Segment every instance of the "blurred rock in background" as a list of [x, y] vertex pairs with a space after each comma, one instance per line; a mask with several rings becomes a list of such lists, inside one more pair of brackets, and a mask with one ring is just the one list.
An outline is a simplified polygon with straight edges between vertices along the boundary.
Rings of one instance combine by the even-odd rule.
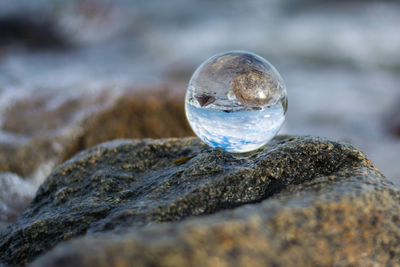
[[[118, 138], [183, 136], [191, 134], [183, 114], [183, 97], [190, 75], [201, 62], [219, 52], [230, 50], [248, 50], [267, 58], [281, 73], [288, 87], [289, 105], [286, 122], [281, 133], [317, 135], [349, 142], [366, 153], [369, 159], [393, 182], [400, 186], [400, 169], [397, 162], [400, 155], [400, 139], [397, 133], [398, 126], [400, 89], [400, 36], [398, 32], [400, 3], [393, 1], [315, 1], [308, 0], [234, 1], [138, 1], [118, 0], [52, 1], [48, 0], [32, 1], [0, 1], [0, 171], [8, 177], [16, 177], [28, 187], [36, 188], [57, 164], [81, 150], [103, 141]], [[26, 203], [35, 191], [26, 190]], [[12, 215], [2, 222], [12, 221]], [[12, 208], [2, 201], [3, 207]]]

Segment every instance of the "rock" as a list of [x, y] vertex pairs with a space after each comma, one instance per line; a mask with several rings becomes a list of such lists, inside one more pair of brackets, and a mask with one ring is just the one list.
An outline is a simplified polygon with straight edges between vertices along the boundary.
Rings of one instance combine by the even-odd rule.
[[[57, 102], [51, 94], [45, 94], [28, 97], [14, 104], [5, 111], [1, 131], [9, 134], [10, 138], [5, 138], [4, 142], [0, 142], [0, 172], [12, 172], [26, 178], [32, 176], [42, 164], [52, 161], [54, 166], [59, 163], [66, 147], [77, 138], [78, 133], [80, 130], [79, 124], [82, 120], [82, 117], [88, 116], [95, 109], [99, 109], [106, 104], [106, 99], [111, 97], [104, 94], [96, 96], [83, 96], [65, 101], [55, 106], [55, 102]], [[11, 142], [13, 136], [16, 141]]]
[[12, 172], [24, 177], [31, 176], [41, 164], [51, 161], [58, 164], [82, 150], [103, 142], [119, 138], [144, 138], [181, 137], [193, 134], [185, 118], [183, 99], [183, 89], [179, 91], [167, 86], [155, 86], [151, 88], [145, 88], [128, 91], [114, 101], [105, 108], [106, 103], [112, 96], [104, 94], [73, 99], [68, 101], [54, 109], [49, 109], [48, 104], [53, 100], [48, 96], [42, 96], [18, 102], [4, 114], [3, 130], [15, 135], [21, 136], [28, 141], [15, 144], [5, 144], [0, 142], [0, 172]]
[[66, 151], [64, 157], [64, 161], [78, 152], [89, 148], [93, 146], [109, 140], [125, 138], [152, 138], [181, 137], [194, 135], [186, 119], [184, 109], [184, 88], [175, 84], [175, 89], [167, 87], [145, 88], [138, 92], [124, 95], [116, 101], [114, 105], [107, 109], [90, 117], [83, 122], [84, 130]]
[[122, 140], [106, 143], [83, 152], [55, 169], [38, 191], [35, 198], [19, 219], [0, 234], [0, 260], [11, 265], [25, 265], [35, 260], [33, 266], [119, 266], [186, 266], [304, 266], [393, 264], [400, 261], [400, 193], [382, 175], [363, 154], [349, 145], [318, 138], [304, 137], [278, 137], [265, 147], [253, 153], [238, 155], [207, 147], [196, 138], [149, 140]]
[[[0, 139], [0, 173], [14, 173], [28, 180], [32, 180], [34, 184], [41, 181], [59, 164], [80, 151], [102, 142], [119, 138], [139, 138], [150, 137], [154, 138], [187, 136], [193, 134], [184, 115], [183, 95], [184, 89], [176, 84], [161, 86], [155, 86], [151, 88], [128, 89], [118, 98], [110, 93], [83, 96], [78, 99], [73, 98], [53, 108], [49, 108], [56, 102], [51, 95], [38, 95], [16, 103], [5, 112], [0, 138], [2, 131], [9, 133], [11, 137], [18, 137], [17, 141], [4, 143]], [[0, 216], [0, 230], [16, 216], [6, 219]], [[30, 199], [26, 198], [25, 208]], [[20, 200], [16, 200], [19, 204], [23, 207]], [[8, 141], [13, 139], [7, 137]]]
[[209, 105], [213, 103], [214, 101], [215, 103], [216, 98], [212, 96], [206, 95], [199, 95], [201, 96], [196, 96], [196, 98], [199, 103], [201, 107], [204, 107]]
[[256, 71], [250, 71], [248, 72], [244, 72], [237, 75], [235, 77], [232, 81], [232, 89], [238, 101], [244, 105], [258, 106], [262, 105], [271, 104], [269, 105], [276, 104], [277, 100], [273, 97], [282, 94], [278, 91], [280, 88], [276, 80], [267, 73], [260, 72]]

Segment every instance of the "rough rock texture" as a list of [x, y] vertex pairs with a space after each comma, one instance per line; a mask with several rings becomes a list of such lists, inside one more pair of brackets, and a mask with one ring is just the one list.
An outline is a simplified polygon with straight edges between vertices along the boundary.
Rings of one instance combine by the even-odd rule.
[[[55, 167], [80, 151], [105, 141], [121, 138], [142, 138], [146, 137], [155, 138], [189, 136], [192, 132], [185, 118], [183, 100], [184, 87], [179, 84], [173, 84], [146, 88], [128, 90], [119, 97], [107, 93], [103, 93], [96, 96], [83, 96], [78, 99], [73, 98], [56, 107], [51, 108], [51, 95], [37, 95], [23, 101], [17, 102], [5, 112], [0, 131], [0, 140], [5, 131], [10, 135], [9, 142], [0, 141], [0, 173], [13, 173], [32, 183], [36, 188]], [[8, 194], [3, 196], [0, 188], [0, 212], [2, 209], [13, 210], [14, 215], [5, 217], [0, 213], [0, 230], [12, 221], [19, 212], [20, 208], [25, 208], [31, 199], [31, 195], [24, 196], [25, 202], [21, 202], [21, 198], [4, 202], [1, 198], [9, 198]], [[8, 203], [18, 202], [18, 210], [13, 209]]]
[[[21, 142], [6, 144], [0, 142], [0, 172], [12, 172], [24, 177], [30, 177], [41, 164], [51, 161], [58, 164], [82, 150], [103, 142], [119, 138], [146, 138], [179, 137], [191, 135], [192, 133], [184, 114], [183, 96], [184, 88], [178, 85], [167, 85], [129, 90], [116, 100], [109, 100], [116, 97], [105, 93], [94, 96], [85, 96], [67, 101], [56, 108], [52, 109], [48, 107], [52, 99], [49, 95], [38, 95], [26, 100], [15, 103], [4, 115], [4, 121], [2, 125], [2, 130], [20, 137]], [[108, 108], [104, 108], [107, 102], [112, 102]]]
[[[380, 173], [362, 153], [348, 145], [317, 138], [301, 137], [279, 137], [261, 150], [245, 155], [235, 155], [206, 147], [196, 138], [133, 141], [123, 140], [106, 143], [81, 153], [55, 170], [40, 188], [34, 200], [18, 221], [0, 233], [0, 259], [8, 264], [26, 264], [36, 259], [33, 266], [204, 266], [307, 266], [396, 264], [400, 261], [400, 194]], [[85, 236], [59, 245], [60, 242], [78, 236]]]

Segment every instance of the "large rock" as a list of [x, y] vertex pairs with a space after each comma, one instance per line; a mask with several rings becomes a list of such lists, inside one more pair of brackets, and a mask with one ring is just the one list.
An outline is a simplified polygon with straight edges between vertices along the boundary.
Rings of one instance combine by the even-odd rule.
[[145, 88], [129, 88], [123, 93], [117, 94], [103, 92], [96, 95], [83, 95], [64, 102], [53, 108], [48, 108], [54, 102], [53, 95], [39, 95], [17, 102], [5, 112], [2, 130], [10, 135], [8, 140], [18, 139], [13, 142], [4, 143], [0, 141], [0, 172], [12, 172], [24, 177], [31, 177], [41, 165], [47, 162], [58, 164], [80, 151], [106, 141], [121, 138], [150, 138], [181, 137], [191, 135], [192, 131], [186, 120], [184, 112], [184, 88], [179, 84], [172, 84]]
[[[120, 97], [116, 95], [103, 93], [96, 95], [83, 96], [78, 99], [73, 98], [49, 110], [52, 99], [50, 95], [33, 96], [15, 104], [5, 112], [0, 131], [0, 181], [2, 173], [14, 173], [24, 178], [36, 188], [57, 165], [79, 152], [102, 142], [119, 138], [145, 138], [178, 137], [191, 135], [192, 132], [185, 117], [183, 101], [185, 88], [178, 84], [158, 86], [138, 89], [127, 89]], [[18, 199], [9, 199], [9, 195], [4, 195], [0, 187], [0, 212], [3, 208], [9, 210], [13, 208], [7, 204], [18, 201], [18, 207], [26, 207], [31, 199], [27, 196], [25, 204]], [[0, 214], [0, 230], [13, 219], [14, 215], [5, 217]], [[2, 136], [5, 131], [10, 136], [3, 143]], [[7, 197], [8, 203], [1, 200]], [[17, 192], [20, 188], [11, 189]]]
[[76, 153], [106, 141], [124, 138], [154, 138], [181, 137], [194, 135], [186, 119], [184, 109], [184, 96], [185, 88], [180, 84], [174, 84], [174, 86], [162, 86], [146, 88], [142, 88], [139, 92], [123, 95], [109, 108], [95, 114], [84, 120], [83, 125], [83, 130], [80, 134], [64, 153], [64, 159], [68, 159]]
[[[133, 141], [125, 140], [106, 143], [81, 153], [55, 170], [41, 187], [32, 203], [19, 219], [0, 234], [0, 259], [8, 264], [25, 265], [36, 259], [35, 266], [184, 266], [246, 266], [359, 265], [393, 264], [400, 261], [400, 193], [380, 173], [362, 153], [348, 145], [312, 137], [279, 137], [261, 150], [244, 155], [237, 155], [206, 147], [196, 138]], [[60, 243], [75, 237], [72, 241]]]

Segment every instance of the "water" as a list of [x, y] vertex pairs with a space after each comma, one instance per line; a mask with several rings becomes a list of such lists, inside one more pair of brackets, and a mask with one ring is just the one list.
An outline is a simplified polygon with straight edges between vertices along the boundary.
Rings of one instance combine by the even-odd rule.
[[228, 112], [206, 108], [199, 108], [186, 103], [186, 114], [193, 130], [205, 143], [213, 147], [220, 147], [229, 152], [240, 153], [254, 150], [264, 145], [272, 139], [278, 132], [285, 118], [283, 106], [278, 104], [262, 110]]

